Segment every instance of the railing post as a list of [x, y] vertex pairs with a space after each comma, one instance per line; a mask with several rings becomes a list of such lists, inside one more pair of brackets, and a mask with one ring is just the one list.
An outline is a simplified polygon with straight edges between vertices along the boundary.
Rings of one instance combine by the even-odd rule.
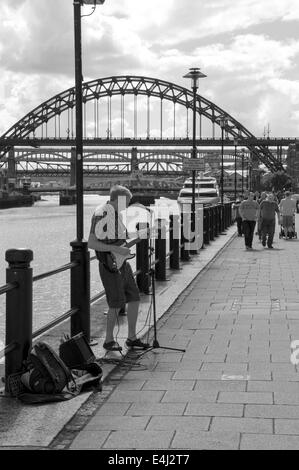
[[78, 312], [71, 317], [71, 337], [81, 332], [84, 334], [88, 342], [90, 341], [90, 254], [87, 247], [87, 242], [82, 241], [82, 242], [76, 240], [70, 243], [72, 248], [71, 255], [71, 262], [78, 262], [78, 266], [71, 268], [71, 277], [70, 282], [71, 286], [71, 308], [77, 308]]
[[225, 230], [225, 204], [223, 204], [221, 205], [220, 220], [220, 233], [223, 233]]
[[216, 205], [218, 206], [214, 206], [214, 224], [215, 236], [216, 238], [219, 234], [219, 209], [220, 205]]
[[17, 283], [17, 288], [6, 293], [6, 345], [13, 343], [17, 344], [15, 349], [6, 354], [5, 361], [5, 367], [6, 391], [8, 391], [7, 386], [7, 379], [9, 375], [16, 373], [22, 370], [23, 362], [27, 357], [32, 345], [32, 292], [33, 288], [32, 273], [32, 269], [29, 264], [33, 259], [33, 254], [32, 250], [26, 249], [10, 249], [6, 251], [5, 259], [10, 264], [6, 271], [6, 283]]
[[194, 234], [192, 234], [192, 237], [190, 232], [190, 242], [195, 244], [195, 249], [191, 249], [190, 251], [191, 255], [195, 255], [199, 253], [198, 252], [199, 246], [198, 245], [199, 233], [197, 233], [198, 223], [199, 211], [196, 207], [195, 212], [195, 217], [194, 230]]
[[204, 227], [204, 244], [209, 244], [210, 240], [210, 234], [209, 217], [210, 213], [208, 207], [204, 207], [203, 212], [204, 212], [203, 217], [204, 217], [203, 221]]
[[[181, 260], [185, 261], [189, 261], [190, 259], [190, 254], [189, 250], [185, 249], [185, 243], [189, 243], [191, 223], [191, 218], [190, 218], [188, 213], [186, 212], [182, 212], [181, 215]], [[186, 233], [189, 233], [188, 238], [185, 237]]]
[[209, 215], [210, 213], [209, 222], [210, 236], [210, 240], [212, 240], [213, 241], [215, 237], [214, 217], [214, 211], [213, 207], [209, 207]]
[[[136, 267], [137, 271], [141, 271], [137, 274], [136, 279], [137, 285], [140, 291], [146, 294], [150, 294], [150, 284], [151, 280], [150, 273], [150, 259], [149, 246], [149, 242], [148, 237], [140, 241], [136, 246]], [[140, 224], [137, 225], [137, 230], [141, 229]]]
[[162, 281], [166, 280], [166, 234], [165, 219], [160, 219], [160, 217], [157, 221], [157, 236], [155, 239], [155, 278]]
[[180, 252], [180, 232], [179, 234], [180, 226], [180, 222], [179, 215], [175, 215], [171, 214], [169, 218], [169, 234], [170, 264], [170, 268], [173, 269], [180, 269], [180, 258], [179, 260]]
[[228, 228], [230, 224], [229, 219], [229, 212], [230, 204], [228, 203], [226, 203], [225, 208], [225, 226], [226, 230]]
[[233, 225], [232, 224], [232, 204], [230, 201], [229, 206], [229, 226]]

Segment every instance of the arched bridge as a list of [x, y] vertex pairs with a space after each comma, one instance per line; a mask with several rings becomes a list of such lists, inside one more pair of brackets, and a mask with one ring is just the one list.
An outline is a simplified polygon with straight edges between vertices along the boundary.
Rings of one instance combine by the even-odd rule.
[[[165, 139], [170, 139], [173, 146], [179, 140], [189, 141], [189, 123], [193, 107], [193, 95], [190, 90], [173, 83], [154, 78], [139, 76], [116, 76], [98, 79], [83, 83], [83, 118], [84, 139], [98, 145], [116, 138], [119, 144], [127, 145], [131, 142], [144, 141], [153, 146], [158, 145]], [[75, 115], [75, 88], [73, 87], [56, 95], [43, 103], [27, 114], [0, 137], [0, 161], [6, 162], [9, 149], [15, 145], [42, 145], [49, 142], [53, 145], [66, 145], [74, 139]], [[220, 127], [217, 121], [219, 117], [224, 115], [227, 119], [225, 138], [231, 138], [233, 145], [235, 140], [244, 143], [255, 159], [264, 164], [272, 171], [283, 169], [281, 162], [274, 157], [268, 146], [260, 143], [248, 129], [225, 111], [212, 102], [197, 94], [196, 99], [196, 111], [198, 115], [198, 139], [218, 139], [216, 134], [220, 135]]]

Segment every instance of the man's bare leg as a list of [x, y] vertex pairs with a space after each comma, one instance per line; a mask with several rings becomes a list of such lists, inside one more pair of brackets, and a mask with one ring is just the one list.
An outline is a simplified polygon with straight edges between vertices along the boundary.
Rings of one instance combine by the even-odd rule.
[[108, 342], [114, 341], [114, 337], [113, 332], [114, 334], [114, 328], [116, 324], [119, 308], [113, 308], [109, 307], [106, 320], [106, 336], [105, 343], [110, 343]]
[[132, 340], [136, 339], [136, 327], [138, 314], [139, 306], [139, 301], [133, 301], [135, 302], [130, 302], [129, 301], [127, 310], [128, 328], [128, 339]]

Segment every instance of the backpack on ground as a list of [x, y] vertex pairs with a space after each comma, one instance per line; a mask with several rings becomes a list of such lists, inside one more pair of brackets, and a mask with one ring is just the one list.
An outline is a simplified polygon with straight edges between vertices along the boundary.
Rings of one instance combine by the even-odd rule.
[[34, 393], [45, 394], [54, 394], [61, 393], [65, 387], [69, 388], [69, 383], [74, 381], [71, 371], [62, 360], [50, 346], [43, 342], [38, 342], [32, 349], [29, 354], [27, 362], [27, 371], [22, 375], [21, 380], [25, 387], [30, 391]]
[[8, 384], [8, 388], [13, 392], [12, 395], [18, 397], [23, 403], [30, 404], [40, 404], [70, 400], [84, 391], [93, 390], [102, 391], [102, 380], [103, 372], [101, 367], [96, 361], [86, 364], [79, 369], [70, 369], [49, 345], [43, 342], [39, 342], [31, 349], [26, 362], [26, 371], [9, 377]]

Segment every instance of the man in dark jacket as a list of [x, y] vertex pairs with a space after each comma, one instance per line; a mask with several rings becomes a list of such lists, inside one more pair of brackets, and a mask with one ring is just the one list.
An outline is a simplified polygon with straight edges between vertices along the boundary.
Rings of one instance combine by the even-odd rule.
[[252, 246], [254, 231], [255, 226], [259, 211], [259, 205], [254, 199], [254, 193], [250, 192], [247, 200], [243, 200], [239, 208], [239, 212], [242, 218], [243, 228], [244, 233], [245, 243], [246, 250], [252, 250]]
[[237, 226], [238, 236], [241, 237], [243, 232], [242, 229], [242, 218], [239, 212], [239, 208], [241, 203], [241, 199], [239, 198], [238, 197], [232, 207], [233, 211], [233, 215], [235, 222], [236, 220]]
[[274, 199], [274, 196], [271, 192], [267, 197], [267, 199], [263, 200], [260, 205], [260, 218], [261, 222], [262, 244], [265, 247], [267, 242], [268, 248], [272, 249], [273, 240], [275, 229], [275, 214], [276, 212], [279, 222], [279, 208], [277, 203]]

